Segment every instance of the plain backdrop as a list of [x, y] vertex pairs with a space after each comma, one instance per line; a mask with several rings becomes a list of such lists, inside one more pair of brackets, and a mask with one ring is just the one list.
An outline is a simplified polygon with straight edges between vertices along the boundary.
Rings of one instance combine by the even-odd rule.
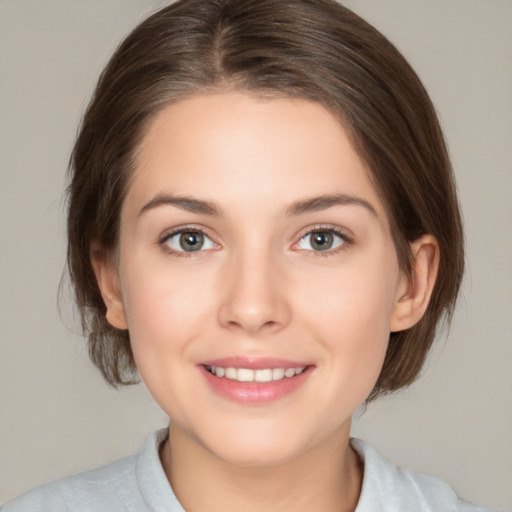
[[[142, 385], [117, 391], [108, 388], [87, 358], [84, 340], [80, 337], [66, 293], [62, 303], [62, 321], [57, 308], [57, 290], [65, 258], [63, 194], [67, 162], [79, 121], [100, 71], [119, 41], [137, 22], [167, 2], [152, 0], [0, 0], [0, 220], [1, 224], [0, 455], [0, 503], [38, 484], [105, 463], [138, 450], [150, 431], [166, 425], [166, 419]], [[512, 1], [504, 0], [352, 0], [345, 3], [375, 25], [401, 49], [423, 80], [438, 109], [456, 172], [467, 234], [468, 268], [463, 293], [449, 336], [440, 337], [420, 380], [406, 391], [379, 401], [354, 423], [354, 435], [367, 439], [392, 461], [446, 479], [464, 498], [491, 507], [512, 507], [512, 71]]]

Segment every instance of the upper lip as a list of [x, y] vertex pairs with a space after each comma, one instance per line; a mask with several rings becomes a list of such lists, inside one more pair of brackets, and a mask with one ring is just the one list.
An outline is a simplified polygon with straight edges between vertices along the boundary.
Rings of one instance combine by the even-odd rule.
[[304, 362], [300, 362], [277, 358], [269, 357], [258, 357], [236, 356], [202, 361], [200, 364], [204, 366], [211, 366], [227, 368], [241, 368], [257, 370], [260, 369], [289, 368], [295, 368], [309, 366], [311, 365]]

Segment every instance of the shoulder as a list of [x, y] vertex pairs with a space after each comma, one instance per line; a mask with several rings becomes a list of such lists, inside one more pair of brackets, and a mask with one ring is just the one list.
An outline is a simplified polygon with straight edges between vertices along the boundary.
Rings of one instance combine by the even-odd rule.
[[50, 511], [54, 512], [89, 511], [126, 510], [124, 503], [128, 503], [134, 499], [130, 495], [136, 487], [136, 478], [135, 473], [136, 457], [132, 456], [117, 461], [111, 464], [46, 484], [30, 491], [10, 502], [2, 508], [2, 512], [37, 512]]
[[139, 454], [121, 459], [108, 465], [59, 480], [39, 487], [17, 498], [0, 508], [2, 512], [142, 512], [153, 510], [167, 510], [171, 512], [183, 512], [170, 487], [160, 462], [158, 452], [160, 444], [167, 436], [167, 428], [151, 434]]
[[351, 445], [364, 463], [364, 476], [360, 500], [356, 512], [409, 512], [413, 510], [419, 512], [487, 512], [499, 512], [473, 505], [459, 497], [456, 493], [447, 483], [440, 479], [396, 466], [382, 457], [378, 452], [365, 442], [357, 439], [351, 439]]

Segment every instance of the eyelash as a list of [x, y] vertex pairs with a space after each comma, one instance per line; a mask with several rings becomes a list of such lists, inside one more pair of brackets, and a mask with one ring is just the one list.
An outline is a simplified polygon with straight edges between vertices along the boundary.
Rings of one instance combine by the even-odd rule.
[[348, 249], [354, 242], [353, 238], [336, 226], [328, 225], [316, 225], [316, 226], [309, 228], [301, 234], [299, 236], [299, 240], [293, 245], [296, 246], [307, 236], [317, 232], [325, 232], [330, 233], [340, 238], [342, 242], [339, 246], [333, 249], [328, 249], [324, 251], [320, 251], [304, 250], [304, 252], [309, 253], [313, 257], [319, 256], [322, 257], [330, 257]]
[[[297, 246], [304, 238], [316, 232], [323, 232], [330, 233], [340, 238], [342, 242], [339, 246], [333, 249], [327, 249], [323, 251], [306, 250], [302, 250], [303, 252], [310, 253], [312, 257], [318, 256], [327, 257], [334, 255], [345, 250], [353, 244], [353, 238], [349, 236], [337, 227], [328, 225], [318, 225], [308, 229], [299, 235], [298, 241], [294, 243], [293, 247]], [[188, 232], [193, 233], [198, 233], [211, 240], [214, 245], [219, 246], [203, 227], [193, 226], [182, 226], [165, 233], [159, 239], [157, 243], [162, 249], [173, 256], [181, 258], [191, 258], [197, 256], [205, 250], [191, 251], [179, 251], [171, 249], [167, 243], [175, 235]]]
[[190, 258], [199, 256], [199, 254], [205, 251], [200, 250], [196, 251], [181, 251], [173, 250], [167, 243], [174, 235], [185, 233], [197, 233], [202, 235], [212, 241], [215, 246], [220, 246], [213, 239], [213, 238], [203, 227], [193, 226], [188, 226], [181, 226], [163, 234], [159, 239], [157, 243], [163, 250], [174, 257], [183, 258]]

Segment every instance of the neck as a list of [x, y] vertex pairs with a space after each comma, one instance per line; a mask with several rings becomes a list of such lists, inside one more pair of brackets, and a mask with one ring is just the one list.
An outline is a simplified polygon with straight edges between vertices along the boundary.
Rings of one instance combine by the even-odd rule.
[[210, 512], [249, 512], [265, 510], [302, 512], [312, 510], [353, 512], [357, 506], [362, 482], [362, 468], [358, 457], [349, 446], [349, 431], [338, 433], [321, 444], [287, 462], [269, 467], [242, 467], [230, 464], [210, 452], [177, 427], [171, 425], [169, 438], [162, 447], [160, 456], [167, 476], [178, 499], [187, 512], [198, 512], [206, 510]]

